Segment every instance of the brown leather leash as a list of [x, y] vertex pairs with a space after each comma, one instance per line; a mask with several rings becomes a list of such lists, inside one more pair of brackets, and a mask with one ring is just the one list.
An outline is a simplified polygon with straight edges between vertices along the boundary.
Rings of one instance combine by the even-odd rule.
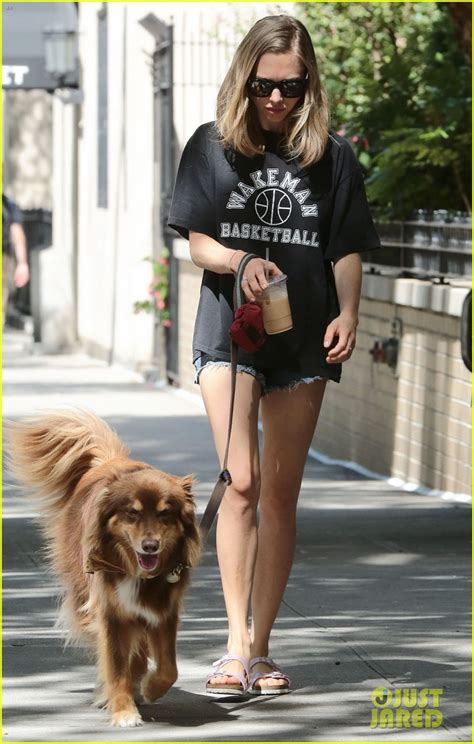
[[[232, 482], [232, 478], [228, 468], [228, 462], [234, 410], [238, 355], [238, 346], [231, 338], [231, 393], [227, 439], [222, 467], [219, 476], [199, 525], [202, 541], [204, 542], [211, 528], [218, 511], [226, 489]], [[243, 296], [241, 286], [242, 276], [246, 266], [252, 259], [260, 257], [254, 254], [247, 254], [241, 261], [237, 270], [235, 278], [234, 299], [234, 311], [242, 304]]]

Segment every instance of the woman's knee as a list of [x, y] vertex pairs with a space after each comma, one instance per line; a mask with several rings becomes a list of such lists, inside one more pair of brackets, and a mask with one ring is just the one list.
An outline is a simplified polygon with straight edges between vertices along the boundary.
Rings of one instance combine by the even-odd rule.
[[299, 485], [294, 483], [275, 483], [271, 484], [265, 484], [261, 491], [260, 502], [259, 506], [261, 514], [267, 515], [271, 518], [281, 520], [292, 520], [295, 516], [299, 491]]
[[232, 467], [230, 471], [232, 479], [232, 483], [226, 492], [227, 500], [236, 508], [240, 509], [255, 508], [258, 502], [260, 493], [260, 476], [258, 472], [253, 472], [248, 468]]

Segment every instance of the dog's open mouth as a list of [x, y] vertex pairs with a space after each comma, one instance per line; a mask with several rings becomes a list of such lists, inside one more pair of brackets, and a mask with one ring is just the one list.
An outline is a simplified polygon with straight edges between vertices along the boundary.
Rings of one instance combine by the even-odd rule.
[[136, 551], [138, 561], [141, 568], [145, 570], [150, 571], [155, 570], [158, 564], [159, 558], [157, 553], [153, 554], [143, 553]]

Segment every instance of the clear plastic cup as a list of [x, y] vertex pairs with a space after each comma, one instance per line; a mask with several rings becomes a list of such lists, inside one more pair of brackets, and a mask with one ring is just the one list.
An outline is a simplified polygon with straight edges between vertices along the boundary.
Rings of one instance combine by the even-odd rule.
[[291, 310], [289, 303], [287, 291], [287, 275], [282, 275], [275, 278], [269, 278], [267, 287], [257, 299], [258, 304], [261, 306], [265, 330], [268, 335], [278, 334], [291, 329], [293, 325]]

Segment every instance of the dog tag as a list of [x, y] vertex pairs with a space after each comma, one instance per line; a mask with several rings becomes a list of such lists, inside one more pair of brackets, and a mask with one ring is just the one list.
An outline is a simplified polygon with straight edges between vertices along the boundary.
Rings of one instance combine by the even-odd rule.
[[184, 566], [181, 564], [176, 565], [171, 572], [167, 574], [166, 579], [167, 583], [176, 583], [180, 581], [182, 570], [183, 572]]

